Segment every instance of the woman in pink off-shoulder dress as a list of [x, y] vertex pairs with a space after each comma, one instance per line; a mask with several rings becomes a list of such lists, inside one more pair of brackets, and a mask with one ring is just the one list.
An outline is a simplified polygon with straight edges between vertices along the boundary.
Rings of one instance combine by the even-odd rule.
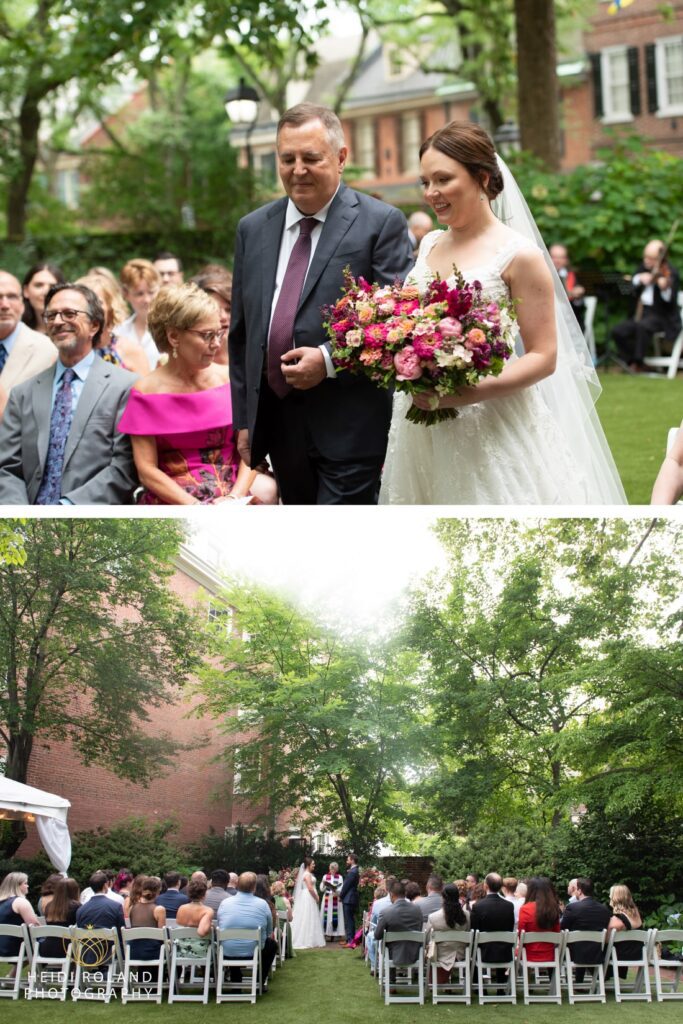
[[217, 308], [213, 299], [194, 284], [165, 287], [160, 291], [149, 311], [148, 326], [157, 346], [168, 358], [151, 373], [135, 383], [118, 429], [131, 436], [136, 467], [143, 491], [139, 504], [215, 504], [225, 500], [248, 499], [250, 486], [255, 474], [240, 459], [236, 448], [227, 367], [213, 362], [223, 339]]

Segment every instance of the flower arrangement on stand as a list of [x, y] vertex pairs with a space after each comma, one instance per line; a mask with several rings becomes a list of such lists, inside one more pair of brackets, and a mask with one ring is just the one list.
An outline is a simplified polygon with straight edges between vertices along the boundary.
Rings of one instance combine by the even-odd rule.
[[514, 351], [515, 315], [513, 302], [493, 302], [483, 296], [480, 282], [467, 283], [460, 272], [454, 267], [453, 285], [436, 277], [421, 297], [417, 286], [411, 284], [384, 286], [370, 284], [361, 277], [357, 281], [346, 268], [344, 294], [334, 305], [324, 310], [326, 331], [331, 342], [331, 356], [336, 369], [366, 375], [379, 386], [413, 394], [429, 394], [434, 406], [428, 412], [411, 405], [406, 417], [413, 422], [428, 425], [458, 416], [457, 408], [436, 408], [439, 398], [458, 394], [461, 388], [475, 386], [484, 376], [498, 376]]

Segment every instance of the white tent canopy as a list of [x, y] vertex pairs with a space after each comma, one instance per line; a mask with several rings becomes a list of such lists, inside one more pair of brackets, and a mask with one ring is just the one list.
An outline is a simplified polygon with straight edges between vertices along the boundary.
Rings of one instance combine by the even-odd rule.
[[67, 821], [67, 814], [71, 803], [63, 798], [0, 776], [0, 819], [5, 818], [21, 819], [35, 822], [43, 845], [53, 866], [62, 873], [66, 873], [71, 860], [71, 841]]

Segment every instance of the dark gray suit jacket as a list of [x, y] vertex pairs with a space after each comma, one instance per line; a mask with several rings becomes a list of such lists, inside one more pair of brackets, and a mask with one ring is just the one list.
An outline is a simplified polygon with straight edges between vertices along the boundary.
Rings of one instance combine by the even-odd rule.
[[[379, 940], [385, 932], [404, 931], [423, 931], [422, 913], [419, 906], [404, 899], [399, 899], [389, 907], [381, 911], [378, 922], [375, 928], [375, 939]], [[416, 943], [409, 941], [404, 942], [396, 941], [390, 944], [390, 953], [393, 963], [399, 965], [406, 965], [414, 963], [418, 959], [420, 946]]]
[[[129, 437], [118, 432], [117, 425], [136, 375], [95, 357], [79, 399], [66, 444], [62, 480], [62, 496], [77, 504], [101, 504], [112, 505], [128, 503], [137, 484]], [[38, 494], [47, 458], [55, 366], [13, 387], [0, 428], [0, 505], [33, 504]]]
[[[348, 266], [355, 277], [362, 276], [370, 282], [391, 283], [406, 276], [413, 263], [405, 217], [398, 209], [341, 185], [330, 207], [304, 284], [294, 328], [294, 345], [317, 347], [327, 340], [322, 325], [322, 308], [334, 304], [342, 293], [344, 268]], [[284, 197], [246, 216], [238, 226], [234, 266], [230, 336], [229, 341], [234, 427], [249, 429], [253, 466], [268, 453], [269, 438], [256, 421], [279, 253], [288, 200]], [[385, 454], [391, 411], [391, 395], [373, 386], [368, 379], [344, 371], [335, 379], [326, 379], [312, 389], [299, 392], [305, 408], [306, 424], [313, 444], [324, 457], [341, 461]]]

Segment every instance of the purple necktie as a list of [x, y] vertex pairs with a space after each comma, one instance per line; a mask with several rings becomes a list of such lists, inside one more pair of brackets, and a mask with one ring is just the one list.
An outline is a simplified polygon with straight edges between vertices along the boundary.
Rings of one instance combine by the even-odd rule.
[[279, 397], [284, 398], [291, 390], [282, 373], [281, 356], [292, 348], [295, 318], [310, 260], [311, 250], [311, 232], [318, 222], [315, 218], [305, 217], [299, 223], [299, 235], [292, 250], [282, 282], [271, 324], [268, 345], [268, 370], [267, 377], [270, 387]]
[[62, 496], [61, 491], [62, 473], [65, 447], [73, 418], [72, 403], [73, 394], [71, 384], [77, 375], [73, 369], [67, 368], [64, 372], [61, 383], [57, 390], [52, 410], [49, 441], [46, 463], [40, 488], [34, 504], [41, 505], [57, 504]]
[[0, 373], [3, 370], [8, 356], [8, 353], [3, 341], [0, 341]]

